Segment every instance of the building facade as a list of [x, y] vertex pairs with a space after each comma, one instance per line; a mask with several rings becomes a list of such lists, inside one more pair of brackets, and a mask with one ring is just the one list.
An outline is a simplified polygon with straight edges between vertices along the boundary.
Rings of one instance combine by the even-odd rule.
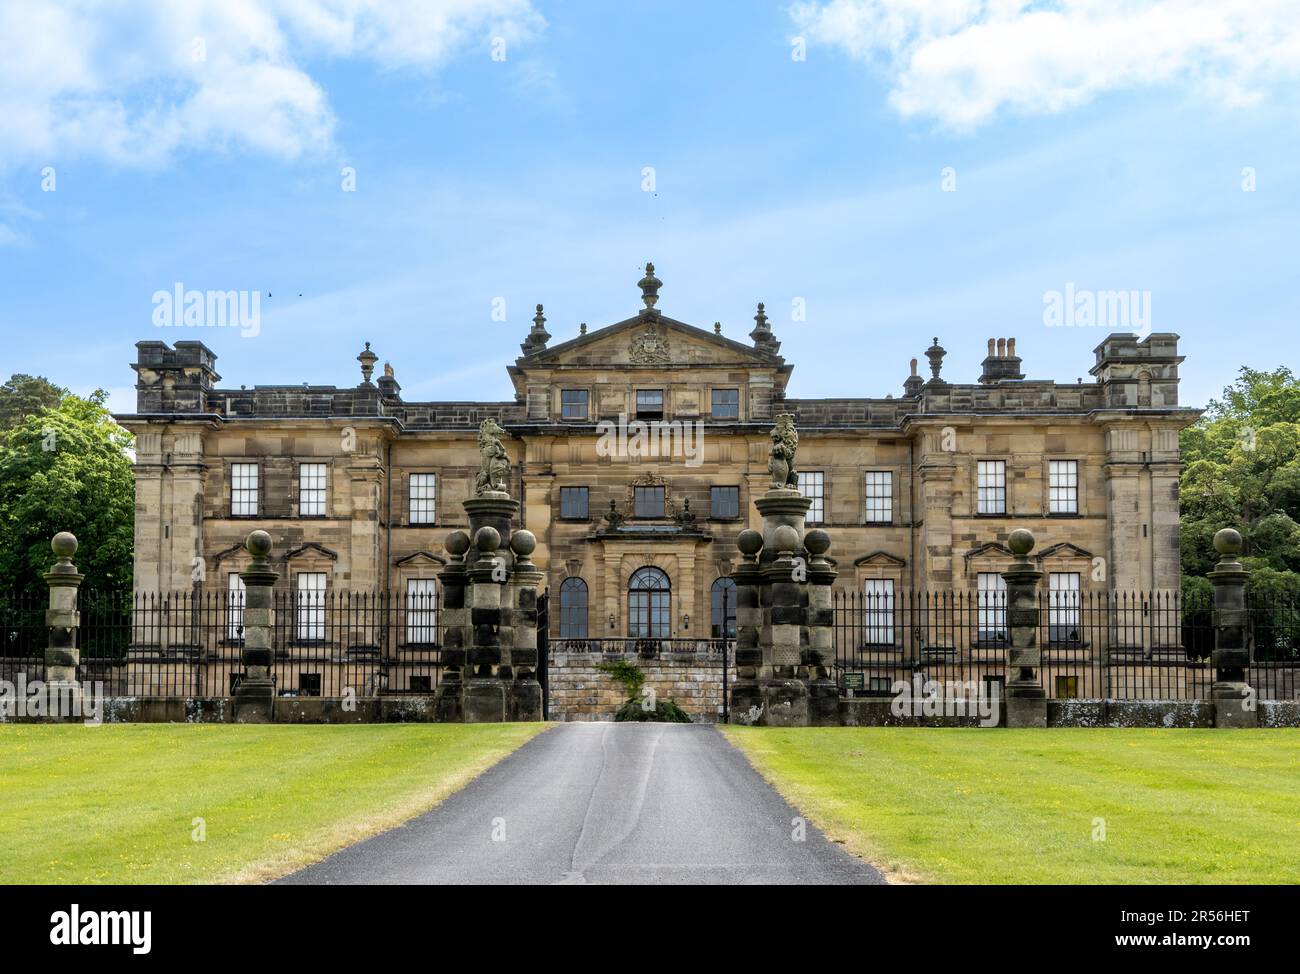
[[247, 556], [240, 544], [253, 527], [270, 531], [286, 592], [385, 592], [397, 597], [435, 593], [448, 533], [469, 525], [461, 503], [471, 495], [479, 464], [478, 427], [491, 418], [508, 433], [510, 495], [521, 502], [520, 521], [539, 540], [533, 559], [548, 578], [551, 640], [641, 637], [699, 639], [726, 635], [731, 624], [720, 596], [737, 561], [736, 534], [760, 523], [752, 500], [768, 488], [770, 435], [777, 414], [790, 413], [797, 426], [799, 487], [813, 501], [807, 521], [830, 531], [839, 587], [877, 598], [906, 590], [981, 592], [998, 588], [1009, 554], [1004, 543], [1011, 529], [1027, 526], [1039, 540], [1035, 557], [1052, 591], [1177, 591], [1179, 584], [1178, 504], [1179, 434], [1199, 413], [1178, 404], [1178, 335], [1111, 334], [1096, 347], [1091, 383], [1026, 379], [1014, 340], [989, 340], [981, 374], [973, 383], [946, 377], [938, 339], [924, 351], [929, 376], [919, 375], [915, 358], [897, 396], [810, 400], [785, 395], [792, 369], [760, 303], [746, 342], [671, 318], [657, 308], [661, 284], [650, 265], [640, 282], [642, 309], [627, 319], [553, 345], [541, 306], [509, 372], [515, 395], [505, 402], [407, 402], [391, 366], [373, 379], [378, 356], [365, 345], [359, 385], [222, 386], [214, 354], [199, 341], [138, 342], [136, 411], [117, 419], [136, 435], [135, 587], [140, 591], [233, 590]]

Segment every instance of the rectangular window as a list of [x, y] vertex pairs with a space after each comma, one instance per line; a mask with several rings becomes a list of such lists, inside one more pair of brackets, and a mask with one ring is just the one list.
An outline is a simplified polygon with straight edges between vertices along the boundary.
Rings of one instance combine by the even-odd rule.
[[876, 677], [874, 676], [869, 679], [868, 692], [870, 696], [893, 696], [893, 679], [889, 677]]
[[866, 471], [865, 476], [866, 519], [870, 523], [890, 523], [892, 519], [892, 471]]
[[295, 634], [298, 641], [323, 641], [325, 636], [325, 605], [326, 575], [322, 573], [299, 573], [297, 577], [297, 594]]
[[1081, 577], [1079, 573], [1051, 573], [1049, 577], [1048, 630], [1048, 641], [1055, 643], [1081, 642]]
[[1055, 461], [1049, 461], [1049, 500], [1048, 510], [1050, 514], [1078, 514], [1078, 462], [1073, 460]]
[[301, 463], [299, 467], [299, 517], [317, 516], [324, 516], [326, 512], [326, 463]]
[[227, 637], [230, 641], [243, 641], [243, 625], [242, 616], [245, 603], [246, 589], [245, 584], [239, 574], [231, 571], [228, 576], [227, 599], [226, 603]]
[[887, 579], [867, 579], [864, 584], [864, 643], [869, 646], [894, 646], [894, 581]]
[[1059, 699], [1073, 699], [1078, 697], [1078, 679], [1077, 675], [1057, 675], [1055, 678], [1055, 696]]
[[569, 420], [584, 420], [588, 418], [589, 412], [589, 391], [585, 390], [566, 389], [561, 391], [561, 418]]
[[436, 503], [436, 475], [431, 473], [410, 474], [409, 485], [409, 524], [435, 524]]
[[432, 677], [428, 675], [410, 675], [408, 683], [408, 688], [410, 692], [417, 693], [429, 693], [433, 691]]
[[713, 486], [711, 490], [711, 517], [719, 519], [739, 518], [739, 488], [735, 486]]
[[636, 414], [638, 418], [647, 419], [661, 419], [663, 415], [663, 390], [636, 390]]
[[589, 488], [584, 487], [560, 487], [560, 518], [565, 519], [587, 519], [589, 515]]
[[1007, 642], [1006, 601], [1006, 583], [999, 572], [982, 572], [977, 575], [977, 642], [982, 643], [991, 643], [1000, 644]]
[[663, 518], [665, 514], [665, 487], [648, 487], [636, 486], [634, 490], [634, 516], [638, 518]]
[[711, 413], [713, 419], [739, 419], [739, 389], [713, 389], [712, 394], [712, 406]]
[[1006, 514], [1006, 461], [978, 461], [977, 478], [977, 514]]
[[814, 525], [824, 523], [824, 472], [800, 472], [797, 476], [797, 487], [801, 494], [812, 501], [805, 519], [805, 523]]
[[258, 515], [259, 469], [257, 463], [233, 463], [231, 467], [231, 516], [236, 517], [251, 517]]
[[435, 579], [408, 579], [406, 603], [406, 641], [408, 645], [437, 645], [437, 604]]
[[321, 697], [322, 679], [321, 673], [300, 673], [298, 680], [298, 696]]

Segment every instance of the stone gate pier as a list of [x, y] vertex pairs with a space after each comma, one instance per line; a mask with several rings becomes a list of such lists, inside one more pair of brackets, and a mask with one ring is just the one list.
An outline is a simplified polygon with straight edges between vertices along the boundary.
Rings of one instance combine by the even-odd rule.
[[791, 415], [781, 415], [772, 433], [771, 488], [754, 502], [763, 519], [763, 531], [745, 530], [736, 539], [743, 561], [731, 577], [736, 583], [737, 611], [736, 681], [730, 698], [733, 720], [769, 726], [838, 726], [839, 691], [834, 679], [833, 612], [830, 588], [838, 574], [826, 558], [831, 536], [821, 528], [805, 532], [805, 518], [812, 501], [798, 492], [794, 461], [797, 439]]
[[474, 497], [463, 502], [471, 530], [451, 532], [444, 544], [451, 560], [439, 576], [443, 591], [444, 645], [443, 656], [444, 670], [437, 690], [435, 706], [438, 721], [470, 723], [543, 720], [542, 689], [537, 677], [538, 658], [537, 639], [538, 598], [545, 576], [530, 559], [538, 541], [531, 532], [513, 527], [520, 503], [509, 496], [503, 485], [508, 462], [499, 437], [505, 432], [488, 419], [480, 429], [481, 468]]

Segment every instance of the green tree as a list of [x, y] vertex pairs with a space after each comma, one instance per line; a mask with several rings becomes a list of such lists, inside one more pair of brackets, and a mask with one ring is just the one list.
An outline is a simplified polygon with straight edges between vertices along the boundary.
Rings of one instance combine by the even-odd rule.
[[1182, 433], [1183, 472], [1181, 480], [1181, 559], [1184, 576], [1203, 577], [1218, 559], [1211, 542], [1216, 531], [1226, 526], [1241, 530], [1245, 544], [1243, 562], [1252, 570], [1251, 589], [1268, 588], [1271, 592], [1300, 591], [1300, 381], [1285, 367], [1267, 373], [1243, 367], [1236, 381], [1225, 389], [1222, 398], [1211, 401], [1202, 420]]
[[24, 419], [40, 412], [44, 409], [57, 407], [67, 393], [66, 389], [56, 386], [44, 378], [17, 373], [0, 386], [0, 432], [11, 429]]
[[60, 530], [72, 531], [81, 543], [75, 562], [85, 577], [85, 589], [130, 588], [132, 573], [134, 493], [130, 435], [113, 421], [104, 404], [107, 395], [100, 389], [87, 398], [68, 393], [54, 407], [46, 406], [28, 414], [8, 430], [0, 431], [0, 590], [41, 588], [41, 576], [53, 562], [49, 539]]

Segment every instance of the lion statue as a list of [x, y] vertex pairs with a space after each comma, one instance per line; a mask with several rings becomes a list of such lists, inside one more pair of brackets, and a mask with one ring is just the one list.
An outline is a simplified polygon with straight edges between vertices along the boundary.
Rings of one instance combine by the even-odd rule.
[[506, 479], [510, 465], [508, 454], [501, 441], [501, 437], [505, 435], [505, 430], [489, 417], [483, 421], [480, 427], [478, 441], [480, 456], [480, 469], [475, 482], [475, 496], [492, 491], [504, 492], [506, 488]]
[[795, 429], [793, 414], [783, 413], [777, 416], [775, 425], [770, 435], [772, 440], [769, 463], [769, 471], [772, 476], [772, 489], [797, 488], [798, 483], [795, 465], [795, 459], [798, 443], [798, 435]]

